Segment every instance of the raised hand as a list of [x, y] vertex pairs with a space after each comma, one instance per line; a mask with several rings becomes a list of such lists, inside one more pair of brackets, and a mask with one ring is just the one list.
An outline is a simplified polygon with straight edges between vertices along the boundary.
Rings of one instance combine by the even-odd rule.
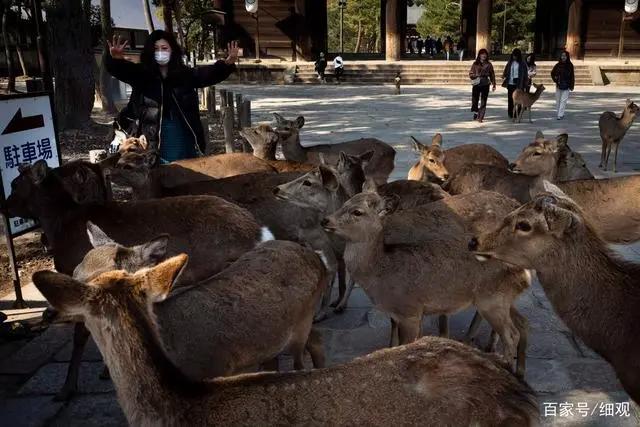
[[124, 51], [128, 44], [128, 40], [121, 41], [121, 37], [114, 35], [112, 41], [112, 42], [107, 41], [109, 49], [110, 55], [115, 59], [124, 59]]
[[228, 55], [225, 61], [228, 64], [233, 64], [238, 61], [239, 49], [238, 43], [237, 41], [233, 41], [229, 43], [227, 47]]

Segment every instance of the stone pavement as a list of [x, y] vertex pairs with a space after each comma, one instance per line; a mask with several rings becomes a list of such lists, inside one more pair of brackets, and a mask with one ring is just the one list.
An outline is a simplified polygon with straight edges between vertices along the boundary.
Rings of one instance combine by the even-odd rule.
[[[604, 110], [621, 111], [627, 97], [640, 99], [640, 88], [577, 88], [570, 100], [565, 121], [555, 121], [553, 94], [547, 92], [533, 108], [534, 123], [512, 124], [506, 121], [506, 92], [503, 88], [490, 95], [486, 123], [480, 124], [470, 121], [468, 109], [470, 88], [405, 87], [401, 96], [392, 95], [392, 87], [353, 87], [327, 86], [228, 86], [233, 90], [251, 97], [254, 123], [271, 120], [271, 112], [278, 112], [287, 117], [303, 114], [307, 121], [301, 138], [304, 144], [332, 143], [372, 135], [390, 143], [398, 150], [396, 168], [391, 179], [403, 179], [416, 156], [411, 150], [409, 135], [429, 141], [435, 131], [443, 134], [445, 147], [474, 142], [490, 144], [512, 159], [539, 129], [550, 135], [567, 130], [571, 147], [583, 154], [590, 168], [599, 177], [607, 176], [598, 169], [600, 143], [597, 126], [598, 115]], [[640, 409], [632, 402], [628, 407], [628, 417], [615, 413], [627, 409], [625, 403], [630, 402], [608, 364], [580, 343], [557, 317], [539, 284], [535, 283], [518, 301], [518, 308], [529, 320], [530, 328], [526, 379], [538, 393], [542, 411], [550, 415], [542, 419], [545, 425], [640, 426]], [[65, 404], [51, 400], [63, 381], [71, 351], [71, 325], [55, 325], [27, 343], [19, 342], [0, 346], [0, 424], [16, 426], [63, 425], [125, 425], [125, 421], [116, 401], [112, 383], [97, 378], [102, 366], [100, 354], [92, 343], [84, 355], [80, 379], [80, 394]], [[334, 315], [317, 325], [323, 333], [329, 364], [338, 364], [383, 347], [388, 343], [389, 323], [385, 315], [373, 309], [362, 289], [356, 287], [346, 311], [341, 315]], [[619, 167], [625, 174], [640, 170], [640, 125], [636, 124], [628, 133], [619, 153]], [[451, 333], [454, 338], [462, 338], [474, 313], [470, 310], [451, 317]], [[640, 261], [640, 246], [617, 246], [616, 250], [628, 259]], [[33, 307], [42, 307], [42, 298], [30, 284], [24, 290]], [[436, 334], [434, 319], [425, 319], [424, 334]], [[482, 344], [489, 337], [486, 323], [478, 340]], [[11, 295], [0, 299], [0, 307], [7, 308]], [[31, 313], [19, 312], [22, 317]], [[286, 357], [282, 363], [290, 365]]]

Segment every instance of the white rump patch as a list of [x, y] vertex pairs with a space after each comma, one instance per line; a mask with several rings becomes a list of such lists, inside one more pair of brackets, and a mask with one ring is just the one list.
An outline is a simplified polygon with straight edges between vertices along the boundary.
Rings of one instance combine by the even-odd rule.
[[321, 250], [315, 250], [315, 251], [321, 259], [324, 265], [327, 270], [330, 270], [329, 264], [327, 259], [323, 251]]
[[477, 260], [481, 262], [485, 262], [489, 260], [489, 257], [482, 255], [476, 254], [475, 256]]
[[261, 227], [261, 243], [267, 241], [276, 240], [274, 236], [268, 227]]

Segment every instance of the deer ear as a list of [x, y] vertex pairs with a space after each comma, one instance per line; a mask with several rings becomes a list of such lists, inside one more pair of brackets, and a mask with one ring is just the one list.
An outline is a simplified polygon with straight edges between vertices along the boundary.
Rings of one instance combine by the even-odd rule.
[[413, 145], [414, 150], [420, 153], [424, 150], [425, 146], [414, 137], [412, 136], [409, 138], [411, 138]]
[[148, 148], [148, 142], [145, 135], [143, 133], [139, 138], [139, 142], [143, 150], [147, 150]]
[[188, 259], [187, 254], [180, 254], [165, 261], [150, 269], [143, 270], [134, 275], [144, 277], [143, 286], [149, 298], [154, 302], [158, 302], [164, 300], [168, 295], [172, 287], [178, 279], [186, 266]]
[[273, 113], [273, 115], [277, 123], [281, 123], [287, 121], [281, 115], [277, 113]]
[[366, 152], [357, 156], [361, 161], [361, 162], [365, 163], [370, 161], [375, 153], [375, 150], [370, 150]]
[[568, 141], [568, 135], [567, 133], [563, 133], [559, 135], [558, 135], [556, 139], [558, 148], [563, 148], [567, 147]]
[[104, 195], [100, 193], [99, 187], [100, 183], [95, 181], [104, 181], [102, 174], [98, 175], [91, 168], [86, 165], [80, 164], [71, 176], [63, 178], [62, 183], [63, 187], [71, 197], [76, 204], [83, 205], [98, 201], [101, 201]]
[[323, 187], [333, 192], [337, 191], [339, 187], [339, 181], [337, 176], [334, 171], [330, 168], [322, 165], [319, 165], [320, 176], [322, 180]]
[[150, 150], [143, 153], [144, 165], [149, 168], [153, 168], [158, 162], [159, 155], [158, 151], [154, 150]]
[[[346, 165], [351, 163], [349, 156], [344, 152], [342, 150], [339, 154], [337, 165], [338, 168], [346, 166]], [[324, 161], [323, 162], [323, 164], [327, 164]], [[321, 159], [324, 160], [324, 156]]]
[[154, 265], [160, 262], [166, 257], [169, 238], [169, 234], [164, 234], [157, 237], [151, 241], [135, 248], [138, 251], [141, 258], [146, 264], [150, 264]]
[[298, 116], [295, 122], [297, 128], [300, 129], [304, 126], [305, 122], [305, 120], [303, 116]]
[[45, 179], [49, 171], [49, 167], [45, 160], [38, 160], [37, 162], [31, 165], [25, 164], [19, 166], [19, 173], [28, 173], [30, 178], [34, 184], [38, 185]]
[[363, 189], [362, 190], [363, 192], [372, 193], [378, 193], [378, 187], [374, 179], [367, 177], [363, 185]]
[[558, 198], [569, 199], [570, 199], [568, 195], [562, 191], [559, 187], [547, 180], [543, 180], [543, 185], [544, 191], [553, 195]]
[[378, 213], [379, 216], [383, 217], [391, 214], [396, 211], [399, 205], [400, 200], [399, 196], [395, 194], [391, 194], [382, 198], [382, 204], [381, 208]]
[[576, 214], [566, 209], [561, 208], [552, 203], [547, 203], [543, 201], [542, 203], [544, 216], [546, 221], [549, 232], [557, 237], [561, 237], [568, 232], [576, 228], [582, 221]]
[[99, 227], [90, 221], [87, 221], [87, 233], [91, 244], [93, 248], [97, 248], [102, 246], [113, 245], [117, 245], [117, 243], [112, 239]]
[[543, 133], [539, 130], [538, 130], [535, 135], [534, 141], [544, 141], [545, 138]]
[[87, 286], [79, 282], [64, 274], [50, 271], [40, 271], [33, 274], [32, 279], [36, 287], [55, 309], [67, 315], [75, 315], [82, 314], [84, 302], [92, 290]]
[[627, 98], [625, 102], [626, 107], [627, 107], [632, 104], [632, 102], [630, 98]]
[[440, 133], [436, 133], [432, 139], [432, 146], [442, 146], [442, 136]]

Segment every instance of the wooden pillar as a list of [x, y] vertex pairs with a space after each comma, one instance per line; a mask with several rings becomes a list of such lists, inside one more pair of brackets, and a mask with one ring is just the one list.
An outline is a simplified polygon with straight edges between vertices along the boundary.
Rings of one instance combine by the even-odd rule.
[[583, 0], [574, 0], [569, 4], [567, 29], [566, 46], [566, 50], [570, 53], [571, 57], [576, 59], [582, 56], [581, 47], [582, 19], [582, 6]]
[[486, 49], [491, 53], [491, 22], [492, 0], [479, 0], [477, 8], [476, 37], [476, 54], [481, 49]]
[[396, 61], [400, 60], [403, 43], [402, 34], [399, 23], [399, 4], [404, 4], [405, 2], [398, 0], [386, 0], [386, 52], [385, 59], [388, 61]]

